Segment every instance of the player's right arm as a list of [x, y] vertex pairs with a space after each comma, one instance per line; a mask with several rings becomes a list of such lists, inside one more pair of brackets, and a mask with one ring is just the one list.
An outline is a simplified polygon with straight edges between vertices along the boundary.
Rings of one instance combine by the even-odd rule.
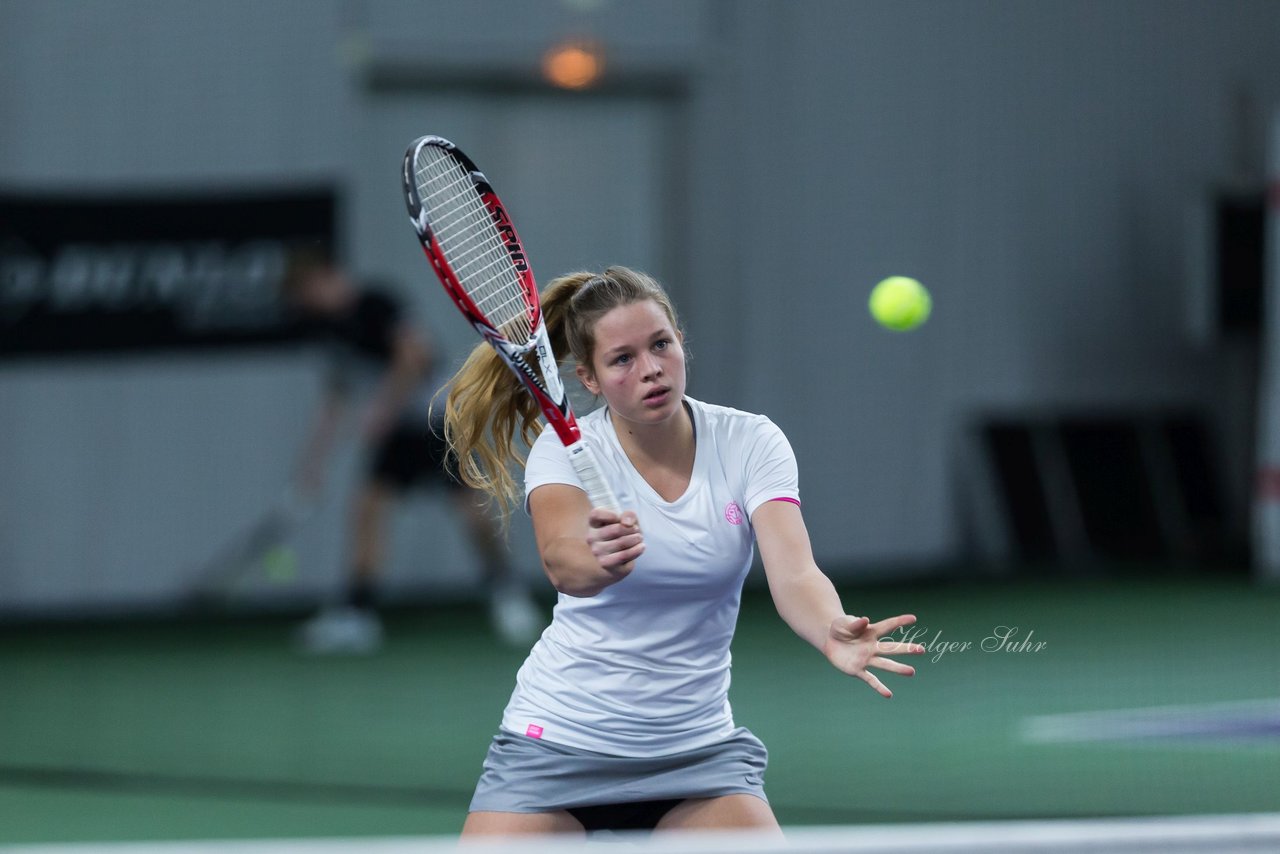
[[565, 484], [552, 483], [539, 486], [529, 494], [529, 506], [537, 545], [545, 573], [559, 592], [576, 597], [591, 597], [626, 577], [634, 567], [635, 560], [644, 552], [644, 543], [634, 512], [626, 511], [619, 515], [603, 508], [592, 509], [585, 493], [579, 488]]

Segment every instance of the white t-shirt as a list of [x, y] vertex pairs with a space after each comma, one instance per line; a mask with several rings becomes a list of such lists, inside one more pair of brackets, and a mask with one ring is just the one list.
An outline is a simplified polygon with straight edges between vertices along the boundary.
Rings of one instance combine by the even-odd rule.
[[[727, 737], [735, 727], [727, 695], [730, 679], [730, 645], [738, 614], [741, 588], [752, 562], [754, 539], [749, 517], [762, 503], [777, 499], [799, 502], [795, 457], [784, 435], [768, 418], [685, 398], [694, 420], [696, 448], [692, 477], [685, 493], [673, 502], [664, 501], [631, 465], [603, 407], [578, 421], [623, 509], [635, 511], [647, 547], [628, 576], [592, 597], [559, 596], [552, 621], [520, 670], [501, 726], [510, 732], [617, 756], [665, 755], [705, 746]], [[545, 430], [533, 445], [525, 470], [526, 496], [542, 484], [581, 484], [554, 431]]]

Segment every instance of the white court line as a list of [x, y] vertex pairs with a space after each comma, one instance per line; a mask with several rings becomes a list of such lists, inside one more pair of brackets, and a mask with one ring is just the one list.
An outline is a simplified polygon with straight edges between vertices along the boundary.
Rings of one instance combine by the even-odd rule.
[[1255, 700], [1157, 706], [1141, 708], [1095, 711], [1033, 716], [1022, 720], [1019, 735], [1026, 742], [1085, 742], [1090, 741], [1203, 736], [1238, 737], [1252, 729], [1259, 734], [1269, 727], [1274, 731], [1280, 726], [1280, 697]]
[[[1061, 854], [1160, 854], [1171, 852], [1212, 852], [1218, 854], [1274, 854], [1280, 850], [1280, 813], [1078, 820], [932, 823], [788, 829], [786, 841], [765, 840], [750, 833], [669, 833], [654, 837], [615, 836], [604, 842], [555, 837], [499, 841], [460, 849], [475, 854], [554, 854], [581, 850], [660, 851], [664, 854], [755, 854], [788, 851], [798, 854], [868, 854], [875, 851], [902, 854], [977, 854], [983, 852], [1054, 852]], [[295, 840], [120, 843], [64, 845], [0, 846], [0, 854], [335, 854], [339, 852], [369, 852], [373, 854], [431, 854], [459, 850], [455, 837], [420, 837]]]

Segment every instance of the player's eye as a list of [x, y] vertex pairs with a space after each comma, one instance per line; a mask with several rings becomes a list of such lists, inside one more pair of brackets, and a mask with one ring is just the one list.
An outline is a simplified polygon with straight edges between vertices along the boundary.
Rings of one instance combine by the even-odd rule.
[[653, 349], [660, 352], [666, 350], [670, 344], [670, 339], [663, 338], [653, 343]]
[[614, 359], [613, 364], [618, 365], [623, 365], [628, 363], [631, 358], [629, 354], [621, 354]]

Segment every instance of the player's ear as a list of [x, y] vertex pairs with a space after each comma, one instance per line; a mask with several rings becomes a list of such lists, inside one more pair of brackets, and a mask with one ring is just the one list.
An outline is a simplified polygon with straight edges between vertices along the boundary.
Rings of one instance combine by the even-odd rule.
[[580, 364], [576, 367], [575, 372], [580, 381], [589, 393], [593, 395], [599, 395], [599, 386], [590, 370], [584, 366]]

